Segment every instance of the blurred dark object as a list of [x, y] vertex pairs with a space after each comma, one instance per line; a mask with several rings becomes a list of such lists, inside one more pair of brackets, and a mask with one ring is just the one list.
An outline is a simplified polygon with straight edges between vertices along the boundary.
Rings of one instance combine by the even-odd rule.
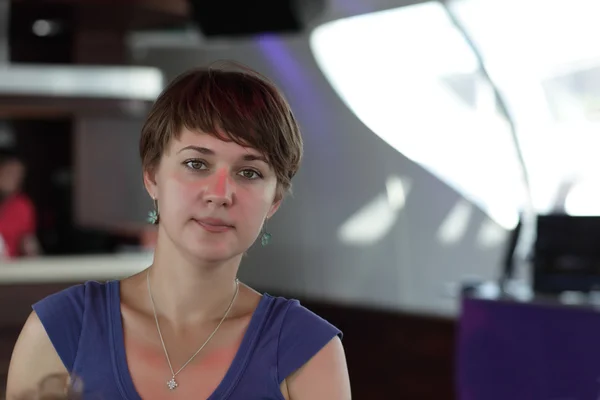
[[[94, 230], [80, 229], [73, 227], [64, 227], [61, 231], [55, 232], [59, 234], [55, 237], [56, 241], [52, 242], [52, 247], [48, 254], [57, 255], [87, 255], [98, 254], [115, 253], [119, 245], [118, 240], [115, 236], [107, 232]], [[49, 236], [45, 236], [47, 247], [50, 243]]]
[[245, 1], [229, 0], [212, 1], [200, 0], [189, 0], [193, 18], [198, 24], [200, 30], [206, 37], [245, 36], [273, 33], [298, 33], [304, 31], [305, 27], [322, 12], [325, 6], [325, 0], [249, 0]]
[[10, 24], [11, 60], [15, 62], [50, 63], [63, 63], [76, 62], [78, 51], [86, 51], [90, 46], [104, 56], [114, 53], [110, 58], [118, 58], [114, 54], [117, 47], [120, 54], [125, 47], [121, 40], [123, 33], [134, 30], [175, 28], [183, 26], [189, 22], [189, 10], [186, 0], [129, 0], [125, 2], [105, 0], [12, 0], [10, 6]]
[[11, 62], [38, 63], [79, 63], [83, 53], [90, 64], [123, 64], [127, 54], [124, 36], [127, 31], [149, 29], [166, 29], [184, 26], [189, 21], [187, 6], [184, 0], [171, 0], [162, 2], [153, 0], [132, 0], [124, 2], [93, 0], [66, 0], [60, 1], [44, 0], [12, 0], [10, 8], [10, 27], [9, 31], [10, 57]]
[[518, 263], [516, 252], [517, 247], [521, 233], [522, 225], [522, 215], [520, 212], [519, 219], [517, 225], [509, 234], [507, 246], [503, 261], [502, 262], [502, 267], [503, 267], [500, 279], [500, 282], [502, 286], [511, 280], [514, 276], [516, 264]]
[[68, 374], [54, 374], [48, 376], [41, 380], [37, 386], [37, 390], [33, 390], [23, 394], [13, 399], [14, 400], [80, 400], [83, 396], [83, 382], [76, 377], [73, 377]]
[[536, 293], [556, 294], [566, 291], [573, 291], [588, 292], [600, 288], [600, 217], [592, 216], [571, 216], [562, 214], [538, 215], [537, 224], [537, 236], [534, 247], [533, 262], [533, 286]]
[[[127, 36], [131, 31], [162, 29], [180, 29], [190, 24], [189, 9], [186, 0], [133, 0], [125, 2], [101, 0], [0, 0], [0, 64], [6, 64], [3, 74], [5, 80], [0, 88], [0, 117], [49, 118], [70, 116], [74, 114], [116, 115], [145, 114], [155, 97], [154, 92], [144, 96], [145, 90], [162, 85], [158, 72], [130, 66], [130, 54], [127, 44]], [[147, 89], [119, 94], [109, 88], [127, 86], [127, 82], [134, 82], [134, 77], [138, 84], [131, 83], [131, 87], [143, 87]], [[83, 84], [92, 81], [96, 74], [99, 81], [108, 82], [96, 87]], [[43, 82], [55, 82], [55, 88], [47, 89]], [[147, 83], [148, 74], [152, 74], [153, 82]]]

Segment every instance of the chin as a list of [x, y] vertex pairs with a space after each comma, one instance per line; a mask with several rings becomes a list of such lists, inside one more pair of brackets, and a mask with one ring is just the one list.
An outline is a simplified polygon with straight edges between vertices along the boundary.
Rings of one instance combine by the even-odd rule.
[[202, 229], [194, 222], [187, 227], [178, 238], [180, 248], [199, 263], [218, 263], [230, 260], [243, 253], [247, 249], [242, 245], [245, 240], [240, 241], [240, 232], [235, 230], [219, 233], [212, 233], [206, 232]]
[[224, 241], [219, 242], [215, 241], [211, 243], [201, 242], [197, 242], [190, 243], [185, 246], [192, 257], [199, 260], [199, 261], [211, 263], [217, 263], [229, 260], [241, 254], [244, 251], [238, 251], [237, 246], [234, 246]]

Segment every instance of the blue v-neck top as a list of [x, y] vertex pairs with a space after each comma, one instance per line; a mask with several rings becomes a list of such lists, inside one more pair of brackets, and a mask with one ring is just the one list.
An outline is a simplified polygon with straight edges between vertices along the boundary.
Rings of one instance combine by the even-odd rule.
[[[90, 282], [75, 286], [49, 296], [33, 306], [58, 354], [69, 372], [83, 380], [85, 390], [84, 399], [89, 398], [135, 400], [141, 399], [133, 383], [126, 360], [120, 305], [120, 281], [110, 281], [106, 283]], [[225, 376], [208, 400], [238, 400], [261, 399], [283, 400], [280, 385], [286, 377], [303, 365], [336, 336], [343, 336], [338, 329], [304, 307], [297, 301], [264, 294], [252, 317], [239, 349]]]

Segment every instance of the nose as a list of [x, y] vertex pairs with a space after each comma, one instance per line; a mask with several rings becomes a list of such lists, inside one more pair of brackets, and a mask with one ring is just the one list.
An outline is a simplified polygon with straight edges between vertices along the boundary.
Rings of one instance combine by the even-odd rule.
[[220, 206], [227, 207], [231, 205], [233, 200], [234, 185], [226, 168], [222, 168], [218, 170], [210, 177], [204, 193], [204, 199], [207, 204], [211, 204], [215, 206]]

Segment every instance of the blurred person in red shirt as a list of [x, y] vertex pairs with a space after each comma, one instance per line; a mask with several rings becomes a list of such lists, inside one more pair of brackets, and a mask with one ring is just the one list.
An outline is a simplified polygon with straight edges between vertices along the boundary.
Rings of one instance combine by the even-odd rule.
[[0, 259], [10, 259], [25, 256], [34, 256], [39, 254], [40, 248], [36, 236], [36, 220], [35, 209], [29, 197], [20, 191], [25, 175], [25, 165], [14, 152], [7, 150], [0, 150]]

